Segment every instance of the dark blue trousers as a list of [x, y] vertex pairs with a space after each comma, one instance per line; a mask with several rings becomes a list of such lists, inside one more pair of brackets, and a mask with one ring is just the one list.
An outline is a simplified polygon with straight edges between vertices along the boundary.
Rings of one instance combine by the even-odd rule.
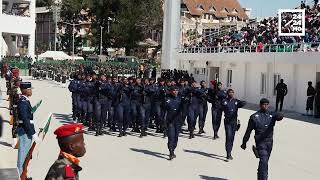
[[96, 98], [94, 107], [95, 111], [95, 116], [97, 124], [100, 125], [105, 124], [107, 120], [108, 101], [108, 99], [106, 98], [102, 99], [97, 99]]
[[189, 132], [193, 132], [195, 128], [196, 122], [196, 120], [199, 115], [199, 105], [195, 103], [193, 103], [189, 105], [188, 110], [187, 120], [188, 122], [188, 128]]
[[145, 119], [145, 109], [143, 105], [143, 104], [136, 102], [132, 101], [134, 102], [131, 102], [131, 115], [133, 116], [130, 116], [132, 121], [131, 123], [132, 123], [134, 128], [138, 128], [138, 127], [141, 121], [141, 124]]
[[269, 141], [264, 141], [258, 144], [257, 145], [257, 150], [259, 155], [260, 161], [259, 159], [258, 176], [257, 180], [267, 180], [268, 178], [268, 163], [271, 153], [273, 146], [273, 141], [271, 140]]
[[117, 105], [115, 109], [116, 113], [116, 116], [118, 128], [120, 132], [125, 131], [127, 130], [129, 123], [130, 108], [130, 104], [128, 103], [121, 103]]
[[234, 139], [237, 126], [237, 119], [227, 119], [227, 117], [224, 121], [226, 137], [226, 141], [225, 146], [227, 154], [227, 155], [231, 155], [231, 154], [233, 147]]
[[155, 121], [157, 128], [158, 128], [162, 127], [163, 119], [162, 121], [161, 111], [162, 111], [161, 107], [161, 103], [159, 102], [155, 102], [153, 105], [153, 106], [152, 110], [155, 117]]
[[142, 130], [146, 131], [149, 125], [151, 113], [151, 104], [144, 104], [145, 113], [145, 117], [142, 121], [141, 126]]
[[217, 135], [220, 127], [221, 125], [222, 114], [222, 110], [220, 109], [218, 109], [213, 106], [211, 109], [212, 115], [212, 124], [213, 130], [215, 135]]
[[176, 148], [178, 143], [178, 139], [181, 127], [181, 120], [178, 120], [176, 119], [172, 121], [167, 124], [167, 128], [168, 142], [168, 148], [170, 152], [174, 152], [174, 151]]
[[199, 107], [199, 129], [203, 129], [205, 125], [205, 122], [208, 110], [208, 106], [207, 103], [202, 103], [204, 104], [200, 104]]

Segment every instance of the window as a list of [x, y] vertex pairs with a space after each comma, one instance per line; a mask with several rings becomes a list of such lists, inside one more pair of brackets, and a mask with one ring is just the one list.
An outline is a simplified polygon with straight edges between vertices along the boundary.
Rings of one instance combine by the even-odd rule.
[[276, 73], [275, 75], [274, 73], [273, 82], [273, 95], [276, 96], [276, 89], [275, 91], [276, 85], [280, 82], [281, 76], [281, 75]]
[[197, 10], [204, 10], [204, 8], [202, 4], [200, 4], [197, 6]]
[[227, 73], [227, 87], [231, 87], [232, 85], [232, 70], [228, 70]]
[[267, 77], [266, 73], [261, 73], [261, 85], [260, 94], [266, 94], [267, 79]]
[[215, 6], [211, 6], [209, 10], [211, 12], [215, 12], [217, 10], [213, 7]]

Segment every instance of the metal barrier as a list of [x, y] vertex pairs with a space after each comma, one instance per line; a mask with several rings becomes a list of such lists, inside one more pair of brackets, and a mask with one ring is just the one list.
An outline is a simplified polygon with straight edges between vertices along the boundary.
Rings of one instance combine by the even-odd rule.
[[219, 46], [213, 47], [191, 47], [178, 49], [180, 54], [181, 53], [258, 53], [269, 52], [267, 53], [274, 52], [278, 53], [281, 52], [320, 52], [320, 42], [316, 42], [312, 43], [304, 43], [282, 44], [266, 44], [262, 46], [257, 45], [253, 46], [223, 46], [217, 47]]

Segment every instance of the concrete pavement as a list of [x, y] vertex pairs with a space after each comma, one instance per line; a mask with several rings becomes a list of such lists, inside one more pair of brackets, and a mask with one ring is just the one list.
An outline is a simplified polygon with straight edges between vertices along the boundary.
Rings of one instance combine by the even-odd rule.
[[[86, 133], [85, 138], [87, 153], [81, 160], [80, 164], [83, 168], [80, 174], [80, 180], [105, 180], [109, 179], [120, 180], [145, 180], [149, 179], [156, 180], [195, 180], [199, 179], [212, 180], [255, 180], [258, 163], [251, 150], [251, 146], [254, 142], [252, 133], [247, 150], [243, 151], [240, 147], [249, 116], [255, 111], [243, 109], [239, 112], [242, 126], [236, 137], [233, 153], [234, 160], [230, 162], [225, 162], [225, 154], [224, 145], [225, 141], [223, 124], [220, 133], [220, 139], [213, 142], [212, 137], [211, 112], [208, 112], [206, 124], [206, 135], [189, 140], [187, 135], [181, 135], [176, 152], [177, 158], [172, 161], [168, 161], [167, 140], [156, 134], [142, 139], [136, 134], [121, 138], [116, 137], [117, 134], [109, 133], [100, 137], [96, 137], [91, 133]], [[288, 179], [295, 180], [305, 179], [310, 180], [315, 180], [320, 178], [319, 166], [320, 158], [317, 153], [320, 152], [320, 121], [290, 113], [290, 118], [286, 118], [275, 126], [274, 146], [269, 165], [269, 179], [276, 180]], [[46, 138], [37, 148], [31, 161], [29, 174], [36, 180], [43, 180], [49, 168], [58, 156], [59, 150], [53, 131], [62, 124], [70, 123], [71, 107], [71, 98], [67, 88], [63, 88], [51, 81], [32, 81], [34, 88], [34, 94], [31, 99], [33, 105], [41, 99], [44, 101], [35, 116], [35, 123], [38, 128], [43, 126], [49, 112], [54, 113], [54, 118]], [[17, 151], [10, 148], [11, 139], [9, 123], [5, 123], [4, 136], [0, 140], [0, 169], [16, 167]], [[7, 121], [9, 119], [8, 112], [1, 108], [0, 112]], [[5, 92], [5, 81], [1, 79], [1, 89]], [[7, 102], [3, 102], [1, 106], [7, 106]], [[23, 78], [29, 81], [30, 78]]]

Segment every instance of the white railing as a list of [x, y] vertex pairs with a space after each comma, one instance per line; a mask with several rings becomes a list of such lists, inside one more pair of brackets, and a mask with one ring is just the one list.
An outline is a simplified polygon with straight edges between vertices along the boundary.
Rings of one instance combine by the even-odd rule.
[[189, 47], [178, 49], [179, 53], [261, 53], [266, 52], [270, 53], [273, 52], [277, 53], [284, 52], [320, 52], [320, 42], [315, 42], [311, 43], [304, 43], [282, 44], [266, 44], [262, 46], [257, 45], [251, 46], [236, 46], [204, 47]]

